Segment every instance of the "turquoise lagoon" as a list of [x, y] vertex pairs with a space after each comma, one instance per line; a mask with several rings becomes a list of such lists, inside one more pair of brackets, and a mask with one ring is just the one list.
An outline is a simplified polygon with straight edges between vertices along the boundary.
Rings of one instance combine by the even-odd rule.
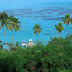
[[[58, 36], [58, 33], [55, 28], [54, 25], [58, 24], [58, 22], [62, 22], [61, 18], [65, 16], [65, 14], [69, 13], [72, 17], [72, 7], [71, 9], [72, 5], [71, 4], [72, 2], [67, 2], [63, 3], [65, 2], [57, 3], [58, 2], [54, 3], [43, 3], [39, 4], [39, 3], [35, 5], [28, 6], [22, 7], [6, 8], [0, 10], [2, 13], [2, 11], [6, 11], [6, 13], [10, 16], [14, 16], [19, 19], [21, 27], [20, 31], [16, 32], [16, 41], [21, 43], [21, 40], [26, 40], [27, 43], [29, 40], [30, 39], [32, 39], [34, 43], [36, 43], [37, 37], [37, 35], [34, 35], [33, 30], [33, 28], [35, 24], [39, 24], [42, 28], [42, 31], [39, 35], [39, 41], [42, 41], [44, 45], [47, 44], [50, 39], [50, 37], [54, 37], [53, 38]], [[5, 31], [7, 42], [10, 43], [12, 42], [12, 38], [10, 30], [9, 32], [5, 27]], [[65, 25], [63, 25], [64, 29], [62, 33], [60, 33], [61, 38], [62, 37], [65, 37], [67, 34], [67, 26]], [[5, 40], [3, 31], [1, 28], [0, 33], [0, 40], [3, 42], [1, 43], [5, 43]], [[72, 34], [72, 25], [70, 24], [68, 28], [69, 29], [69, 33]], [[15, 43], [15, 32], [13, 29], [13, 40]]]

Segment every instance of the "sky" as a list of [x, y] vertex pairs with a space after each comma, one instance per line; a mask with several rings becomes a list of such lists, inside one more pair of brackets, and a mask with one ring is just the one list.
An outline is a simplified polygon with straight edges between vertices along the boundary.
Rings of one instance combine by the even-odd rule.
[[63, 2], [63, 3], [67, 1], [72, 1], [72, 0], [1, 0], [0, 3], [0, 10], [7, 9], [13, 9], [17, 8], [21, 8], [25, 7], [23, 8], [28, 7], [38, 6], [39, 4], [39, 6], [44, 3], [53, 2], [51, 3], [55, 2], [53, 3], [58, 2]]

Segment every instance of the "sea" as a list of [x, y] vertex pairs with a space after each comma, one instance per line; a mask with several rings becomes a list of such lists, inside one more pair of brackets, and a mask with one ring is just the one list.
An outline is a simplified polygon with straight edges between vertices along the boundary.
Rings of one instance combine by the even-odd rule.
[[[9, 16], [13, 16], [17, 18], [18, 18], [18, 19], [21, 23], [20, 22], [20, 27], [21, 27], [19, 31], [16, 32], [16, 42], [19, 42], [20, 45], [23, 39], [24, 40], [28, 43], [30, 38], [31, 39], [33, 40], [33, 43], [36, 43], [37, 39], [37, 35], [35, 33], [34, 35], [33, 28], [36, 24], [39, 24], [42, 29], [42, 31], [43, 32], [39, 33], [38, 37], [39, 41], [43, 42], [41, 43], [45, 45], [50, 41], [50, 37], [55, 38], [53, 37], [58, 37], [58, 33], [56, 29], [55, 30], [55, 25], [58, 25], [59, 22], [61, 22], [64, 28], [64, 31], [63, 29], [62, 33], [59, 34], [59, 36], [64, 38], [67, 34], [67, 28], [66, 24], [63, 24], [62, 20], [62, 16], [63, 18], [66, 14], [70, 14], [71, 17], [72, 15], [72, 1], [68, 2], [44, 2], [36, 4], [30, 5], [31, 6], [26, 5], [28, 6], [16, 7], [12, 8], [12, 7], [0, 9], [0, 12], [5, 11]], [[6, 29], [6, 27], [4, 27], [4, 29], [6, 37], [7, 43], [12, 43], [12, 40], [11, 31]], [[5, 49], [6, 47], [6, 45], [4, 43], [5, 43], [5, 39], [3, 29], [1, 29], [0, 32], [0, 42], [1, 40], [4, 45], [3, 46]], [[69, 24], [68, 29], [70, 34], [72, 34], [72, 24]], [[13, 35], [13, 41], [15, 44], [15, 32], [14, 30], [12, 31]]]

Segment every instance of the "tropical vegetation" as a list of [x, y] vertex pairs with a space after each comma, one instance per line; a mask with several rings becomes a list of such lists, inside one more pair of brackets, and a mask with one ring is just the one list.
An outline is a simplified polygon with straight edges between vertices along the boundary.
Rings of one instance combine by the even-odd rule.
[[38, 45], [31, 47], [25, 48], [19, 47], [15, 48], [10, 51], [5, 50], [1, 48], [0, 49], [0, 72], [72, 72], [72, 35], [70, 35], [70, 41], [68, 36], [64, 37], [66, 38], [59, 38], [59, 52], [58, 49], [58, 38], [52, 38], [48, 43], [46, 46], [41, 45], [37, 46]]
[[[0, 29], [4, 28], [3, 29], [5, 38], [6, 43], [6, 47], [7, 45], [6, 36], [5, 35], [4, 26], [9, 30], [11, 31], [12, 39], [12, 45], [13, 43], [13, 36], [12, 31], [15, 30], [15, 45], [16, 43], [16, 30], [17, 32], [20, 28], [19, 22], [20, 23], [18, 19], [13, 16], [11, 16], [9, 17], [5, 12], [1, 12], [3, 13], [0, 13], [0, 20], [1, 24], [0, 25]], [[7, 48], [8, 50], [8, 47]]]
[[[7, 50], [9, 49], [4, 49], [2, 43], [2, 41], [0, 41], [0, 72], [72, 72], [72, 35], [68, 34], [65, 38], [59, 37], [59, 32], [60, 34], [63, 30], [64, 29], [61, 22], [59, 22], [57, 26], [56, 24], [55, 27], [58, 32], [58, 39], [57, 37], [51, 38], [50, 37], [50, 41], [45, 45], [41, 44], [38, 40], [37, 43], [38, 42], [35, 46], [29, 47], [28, 48], [22, 47], [17, 44], [16, 43], [16, 32], [15, 35], [15, 44], [16, 44], [14, 47], [13, 34], [12, 37], [12, 44], [9, 44], [9, 48], [11, 49]], [[5, 12], [1, 12], [3, 13], [0, 13], [0, 29], [3, 29], [6, 43], [7, 46], [7, 44], [4, 28], [5, 27], [9, 30], [11, 31], [11, 35], [13, 30], [18, 31], [20, 29], [19, 20], [13, 16], [8, 16]], [[65, 25], [66, 22], [67, 26], [68, 29], [69, 22], [72, 23], [72, 19], [68, 13], [67, 15], [64, 15], [66, 16], [62, 18]], [[38, 38], [38, 36], [42, 29], [39, 24], [36, 24], [33, 29], [35, 35], [36, 33], [37, 35], [37, 40]]]
[[62, 19], [63, 24], [66, 24], [67, 26], [67, 31], [69, 35], [68, 27], [71, 22], [72, 24], [72, 17], [71, 19], [70, 14], [66, 14], [64, 18], [63, 16]]
[[61, 33], [64, 28], [65, 27], [63, 27], [61, 22], [59, 22], [57, 26], [56, 24], [55, 27], [58, 32], [58, 45], [59, 43], [59, 33]]
[[[0, 13], [0, 29], [3, 29], [4, 34], [5, 38], [6, 45], [7, 47], [6, 35], [5, 34], [4, 27], [6, 26], [7, 28], [7, 22], [8, 16], [5, 12], [1, 12], [3, 13]], [[8, 50], [8, 47], [7, 48]]]
[[41, 31], [42, 28], [41, 28], [39, 24], [36, 24], [33, 29], [35, 35], [36, 33], [37, 35], [37, 39], [38, 41], [38, 36]]

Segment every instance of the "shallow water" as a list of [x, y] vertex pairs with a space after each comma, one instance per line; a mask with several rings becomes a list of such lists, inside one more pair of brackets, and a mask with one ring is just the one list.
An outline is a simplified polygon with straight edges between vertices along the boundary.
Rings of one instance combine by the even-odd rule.
[[[12, 9], [8, 8], [10, 9], [3, 9], [5, 10], [7, 14], [11, 16], [11, 15], [16, 17], [17, 18], [18, 18], [21, 23], [20, 22], [21, 27], [20, 31], [16, 32], [16, 40], [17, 42], [21, 42], [21, 40], [26, 40], [27, 43], [29, 40], [30, 39], [32, 39], [34, 43], [35, 43], [37, 39], [37, 35], [34, 35], [33, 30], [33, 28], [35, 24], [39, 24], [42, 28], [42, 32], [40, 33], [38, 37], [40, 42], [41, 41], [44, 43], [42, 44], [47, 44], [50, 39], [50, 37], [58, 37], [58, 33], [55, 28], [55, 27], [53, 26], [58, 24], [58, 22], [62, 22], [61, 18], [65, 16], [65, 14], [69, 13], [72, 17], [72, 11], [71, 4], [72, 2], [68, 2], [70, 3], [53, 3], [55, 4], [51, 3], [52, 4], [48, 3], [50, 4], [46, 3], [38, 4], [38, 6], [33, 6], [21, 8], [19, 9], [20, 8], [14, 9], [16, 8]], [[10, 30], [9, 32], [5, 27], [5, 31], [7, 42], [10, 43], [12, 42], [12, 38]], [[67, 34], [67, 26], [65, 25], [63, 25], [64, 29], [62, 33], [60, 33], [60, 36], [65, 37]], [[0, 30], [0, 39], [4, 44], [5, 40], [3, 30]], [[68, 28], [70, 34], [72, 34], [72, 25], [70, 24]], [[15, 33], [13, 30], [13, 39], [14, 39], [13, 41], [15, 42]], [[2, 9], [1, 11], [3, 11]]]

